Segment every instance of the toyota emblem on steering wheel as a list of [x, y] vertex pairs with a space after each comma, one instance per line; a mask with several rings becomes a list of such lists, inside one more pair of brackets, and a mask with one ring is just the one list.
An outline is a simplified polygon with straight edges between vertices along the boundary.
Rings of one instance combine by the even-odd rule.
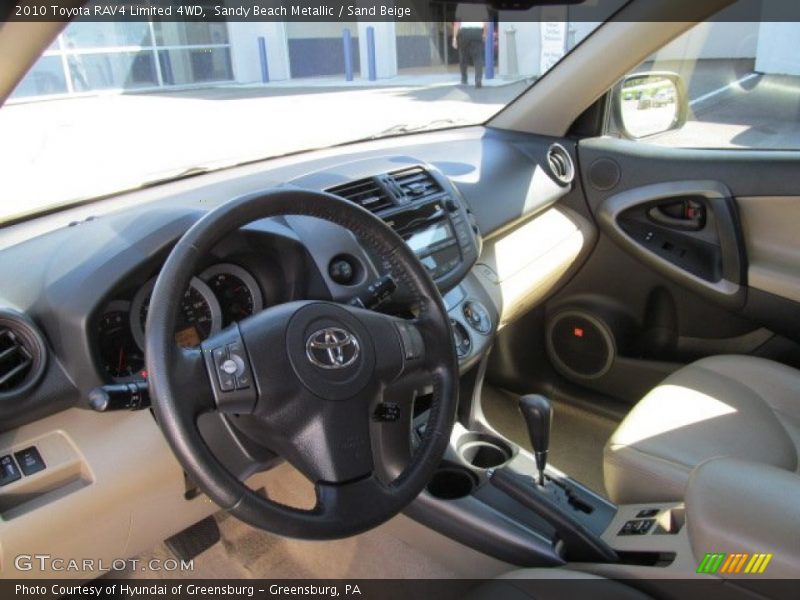
[[325, 369], [341, 369], [353, 365], [360, 355], [360, 348], [357, 338], [346, 329], [331, 327], [316, 331], [308, 339], [306, 345], [306, 354], [311, 363], [318, 367]]

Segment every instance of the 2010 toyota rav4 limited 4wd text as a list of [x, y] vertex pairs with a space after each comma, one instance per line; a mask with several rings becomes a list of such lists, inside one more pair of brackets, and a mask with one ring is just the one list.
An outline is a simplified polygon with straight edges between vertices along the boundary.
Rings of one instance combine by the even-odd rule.
[[16, 1], [0, 8], [0, 592], [3, 598], [171, 598], [351, 596], [375, 598], [795, 598], [800, 570], [800, 168], [800, 6], [775, 0], [393, 1], [358, 2], [110, 0]]

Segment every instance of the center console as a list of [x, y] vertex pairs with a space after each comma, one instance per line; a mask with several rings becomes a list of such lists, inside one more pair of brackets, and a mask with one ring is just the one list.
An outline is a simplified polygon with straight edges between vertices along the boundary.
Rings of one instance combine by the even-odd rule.
[[[471, 431], [457, 422], [444, 462], [426, 489], [406, 512], [412, 518], [469, 547], [513, 565], [525, 567], [561, 566], [567, 563], [583, 563], [612, 577], [630, 573], [630, 569], [645, 569], [650, 577], [659, 577], [658, 573], [693, 573], [697, 567], [686, 523], [686, 511], [683, 503], [658, 503], [617, 506], [546, 463], [551, 415], [548, 400], [541, 396], [523, 396], [520, 401], [520, 419], [525, 419], [534, 453], [517, 447], [492, 431]], [[418, 434], [424, 426], [424, 418], [416, 427]]]

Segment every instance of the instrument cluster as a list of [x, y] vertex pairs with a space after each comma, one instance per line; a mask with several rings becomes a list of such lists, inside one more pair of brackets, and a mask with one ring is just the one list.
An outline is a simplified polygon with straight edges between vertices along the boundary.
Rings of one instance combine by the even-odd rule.
[[[193, 278], [183, 297], [179, 322], [175, 335], [176, 342], [185, 347], [196, 347], [206, 338], [232, 323], [248, 317], [264, 308], [264, 297], [256, 279], [246, 269], [231, 263], [220, 263], [209, 267]], [[113, 380], [126, 381], [144, 378], [145, 326], [152, 292], [156, 281], [154, 277], [141, 286], [130, 300], [113, 300], [104, 307], [95, 326], [96, 347], [102, 371]]]

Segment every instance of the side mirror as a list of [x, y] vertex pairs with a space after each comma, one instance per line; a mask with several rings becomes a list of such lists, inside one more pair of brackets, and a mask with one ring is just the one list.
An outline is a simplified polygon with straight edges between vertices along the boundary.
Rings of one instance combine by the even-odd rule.
[[672, 130], [679, 129], [685, 124], [688, 114], [688, 103], [686, 89], [682, 79], [678, 74], [666, 72], [652, 72], [628, 75], [614, 89], [612, 98], [614, 114], [618, 130], [623, 136], [634, 140], [663, 133]]

